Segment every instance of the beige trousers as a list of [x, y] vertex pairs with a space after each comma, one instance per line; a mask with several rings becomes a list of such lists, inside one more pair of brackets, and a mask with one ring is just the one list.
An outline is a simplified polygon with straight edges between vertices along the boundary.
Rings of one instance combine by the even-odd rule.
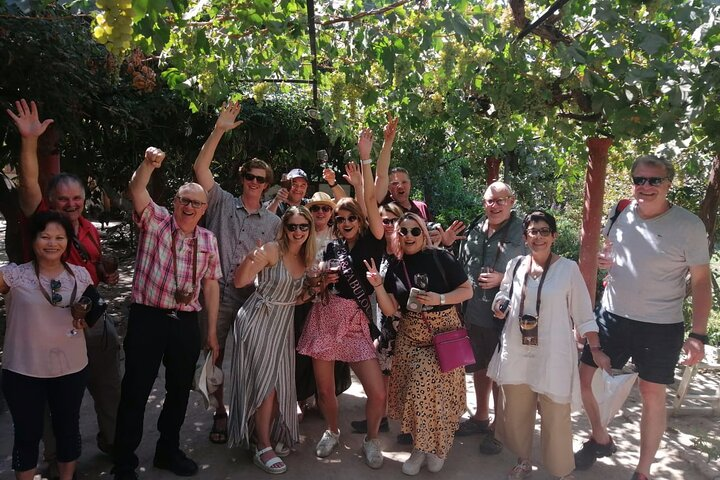
[[572, 446], [571, 404], [557, 404], [548, 397], [532, 391], [529, 386], [524, 385], [502, 385], [502, 407], [496, 421], [496, 435], [510, 450], [520, 458], [529, 460], [532, 456], [532, 446], [536, 414], [538, 406], [541, 414], [541, 438], [542, 460], [545, 469], [553, 476], [561, 477], [572, 472], [575, 468]]

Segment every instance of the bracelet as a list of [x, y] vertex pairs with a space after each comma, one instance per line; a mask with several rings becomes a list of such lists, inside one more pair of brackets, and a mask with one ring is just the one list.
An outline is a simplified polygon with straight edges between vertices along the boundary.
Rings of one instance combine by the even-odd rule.
[[372, 161], [371, 159], [366, 159], [368, 160], [361, 160], [361, 164], [364, 165], [369, 165], [373, 162]]
[[709, 339], [708, 335], [703, 335], [692, 332], [688, 334], [688, 338], [691, 338], [699, 341], [703, 343], [703, 345], [707, 345], [709, 343]]
[[332, 183], [332, 184], [329, 182], [327, 183], [330, 188], [335, 188], [333, 187], [337, 186], [337, 182]]

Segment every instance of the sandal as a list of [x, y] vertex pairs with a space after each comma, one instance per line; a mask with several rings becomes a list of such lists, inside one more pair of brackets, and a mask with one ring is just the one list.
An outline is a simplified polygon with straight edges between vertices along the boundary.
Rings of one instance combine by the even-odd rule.
[[[209, 442], [216, 444], [223, 444], [227, 443], [228, 439], [227, 420], [228, 417], [226, 413], [219, 415], [217, 413], [213, 415], [213, 424], [211, 430], [209, 434]], [[222, 427], [218, 426], [222, 422]]]
[[[281, 474], [287, 472], [287, 466], [275, 453], [273, 447], [268, 447], [257, 451], [253, 457], [253, 463], [268, 474]], [[262, 455], [269, 452], [273, 452], [273, 456], [266, 461], [261, 460]]]

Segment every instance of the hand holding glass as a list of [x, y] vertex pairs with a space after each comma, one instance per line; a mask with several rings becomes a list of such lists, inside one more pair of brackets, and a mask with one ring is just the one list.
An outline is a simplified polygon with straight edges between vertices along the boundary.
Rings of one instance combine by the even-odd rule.
[[313, 265], [308, 268], [306, 273], [306, 277], [307, 285], [309, 286], [312, 293], [312, 302], [318, 302], [319, 298], [316, 294], [318, 290], [322, 283], [322, 279], [323, 273], [318, 265]]
[[[331, 259], [325, 262], [325, 267], [326, 271], [330, 274], [340, 274], [341, 265], [339, 259]], [[333, 284], [329, 292], [336, 295], [340, 292], [336, 288], [335, 284]]]
[[[480, 274], [477, 280], [481, 280], [481, 275], [486, 274], [494, 272], [493, 268], [489, 266], [482, 266], [480, 269]], [[481, 301], [485, 302], [489, 302], [492, 300], [487, 296], [487, 292], [483, 285], [481, 283], [480, 287], [482, 290], [482, 294]]]
[[[81, 320], [85, 318], [87, 314], [90, 310], [92, 306], [92, 301], [89, 297], [85, 296], [81, 296], [71, 307], [71, 314], [74, 320]], [[74, 328], [73, 328], [67, 332], [67, 336], [71, 337], [77, 335], [78, 331]]]

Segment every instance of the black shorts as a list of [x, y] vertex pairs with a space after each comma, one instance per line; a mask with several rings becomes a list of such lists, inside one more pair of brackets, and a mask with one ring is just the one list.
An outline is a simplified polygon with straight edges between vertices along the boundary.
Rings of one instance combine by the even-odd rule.
[[496, 328], [491, 328], [474, 325], [467, 323], [466, 326], [472, 347], [476, 362], [465, 367], [466, 372], [471, 373], [481, 370], [487, 369], [489, 363], [499, 344], [500, 330]]
[[[657, 324], [637, 321], [622, 317], [603, 310], [601, 315], [597, 319], [599, 330], [600, 343], [604, 353], [610, 357], [612, 368], [621, 369], [631, 357], [641, 379], [649, 382], [668, 385], [674, 383], [675, 368], [677, 364], [684, 341], [684, 324], [680, 322], [671, 324]], [[583, 350], [580, 360], [585, 364], [596, 367], [587, 344]]]

